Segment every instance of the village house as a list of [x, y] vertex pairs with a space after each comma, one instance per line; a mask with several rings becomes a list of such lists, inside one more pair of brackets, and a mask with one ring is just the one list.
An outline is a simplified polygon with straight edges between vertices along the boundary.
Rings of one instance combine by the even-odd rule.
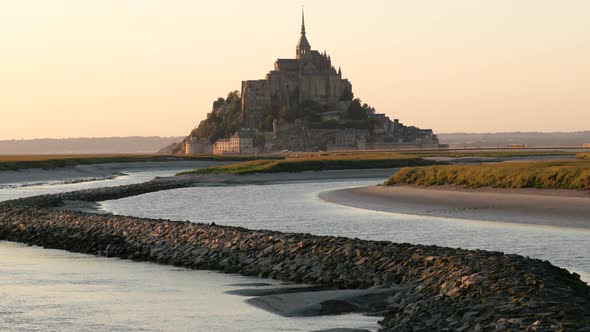
[[242, 129], [235, 132], [236, 133], [229, 138], [225, 139], [220, 139], [215, 142], [213, 146], [213, 154], [219, 155], [232, 154], [253, 154], [258, 153], [254, 146], [254, 131], [246, 129]]

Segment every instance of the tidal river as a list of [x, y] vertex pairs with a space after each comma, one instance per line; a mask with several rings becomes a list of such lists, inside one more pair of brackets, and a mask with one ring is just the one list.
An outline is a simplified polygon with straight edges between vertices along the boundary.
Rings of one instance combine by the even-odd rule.
[[345, 180], [232, 186], [194, 187], [157, 192], [100, 203], [103, 209], [112, 213], [145, 217], [153, 217], [246, 227], [252, 229], [268, 229], [289, 232], [298, 232], [407, 243], [429, 244], [459, 248], [493, 250], [548, 260], [555, 265], [567, 268], [580, 274], [584, 280], [590, 281], [590, 230], [554, 227], [416, 216], [359, 209], [326, 202], [317, 197], [323, 191], [360, 186], [373, 185], [383, 181], [372, 179], [359, 180]]
[[[27, 246], [16, 243], [0, 241], [0, 331], [309, 331], [342, 327], [353, 327], [370, 330], [378, 329], [377, 317], [368, 317], [356, 314], [333, 316], [296, 318], [282, 317], [249, 305], [245, 301], [248, 297], [226, 294], [227, 291], [254, 287], [262, 283], [283, 286], [279, 281], [223, 274], [215, 272], [188, 270], [169, 266], [93, 256]], [[0, 200], [104, 186], [111, 186], [148, 181], [156, 176], [170, 176], [185, 168], [168, 168], [164, 169], [139, 169], [125, 170], [126, 175], [114, 179], [68, 184], [53, 180], [43, 184], [21, 186], [18, 182], [0, 188]]]
[[[278, 283], [273, 281], [202, 271], [194, 271], [165, 266], [27, 247], [12, 243], [0, 243], [0, 297], [0, 330], [133, 330], [248, 331], [305, 331], [341, 327], [354, 327], [377, 330], [377, 318], [358, 315], [348, 315], [332, 317], [292, 318], [281, 317], [250, 306], [243, 301], [247, 298], [224, 293], [252, 283]], [[586, 281], [590, 280], [590, 250], [588, 244], [590, 231], [586, 230], [413, 216], [357, 209], [325, 202], [317, 197], [321, 191], [374, 184], [383, 180], [358, 179], [283, 183], [264, 185], [212, 186], [178, 189], [158, 192], [100, 203], [100, 208], [113, 213], [137, 216], [241, 226], [251, 228], [341, 236], [501, 251], [549, 260], [554, 264], [578, 272]], [[132, 174], [126, 177], [89, 184], [62, 185], [64, 190], [86, 186], [113, 185], [126, 181], [140, 180]], [[0, 189], [1, 197], [13, 197], [24, 193], [18, 188]], [[156, 174], [142, 173], [141, 181]], [[163, 176], [176, 172], [171, 170], [156, 175]], [[44, 191], [34, 187], [26, 187], [28, 191]]]

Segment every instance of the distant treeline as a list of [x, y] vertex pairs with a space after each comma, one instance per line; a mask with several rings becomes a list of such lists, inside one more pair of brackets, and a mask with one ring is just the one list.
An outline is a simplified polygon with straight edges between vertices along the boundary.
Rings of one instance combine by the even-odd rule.
[[582, 146], [583, 144], [590, 143], [590, 131], [583, 131], [579, 132], [557, 132], [553, 133], [533, 132], [517, 132], [495, 133], [458, 133], [438, 134], [441, 143], [448, 144], [453, 148], [470, 147], [494, 147], [505, 146], [511, 144], [523, 144], [529, 147], [542, 146]]

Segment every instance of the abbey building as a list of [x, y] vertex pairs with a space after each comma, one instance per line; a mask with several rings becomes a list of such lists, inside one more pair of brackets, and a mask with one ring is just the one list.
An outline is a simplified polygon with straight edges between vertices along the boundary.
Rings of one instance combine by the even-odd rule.
[[304, 18], [302, 15], [301, 35], [296, 47], [295, 59], [277, 59], [272, 70], [266, 75], [265, 79], [243, 81], [241, 89], [242, 101], [242, 112], [248, 126], [254, 127], [257, 122], [262, 121], [261, 116], [267, 109], [281, 105], [299, 104], [309, 100], [323, 105], [334, 104], [339, 102], [344, 95], [352, 93], [352, 86], [348, 80], [342, 78], [341, 69], [336, 70], [333, 66], [330, 56], [325, 51], [321, 53], [316, 50], [312, 50], [306, 35]]
[[443, 147], [431, 129], [423, 129], [412, 126], [406, 126], [396, 119], [392, 120], [384, 113], [376, 113], [375, 109], [355, 98], [349, 80], [343, 78], [341, 68], [336, 69], [326, 51], [321, 52], [312, 49], [306, 34], [305, 20], [302, 12], [301, 33], [295, 49], [295, 58], [277, 58], [272, 69], [263, 79], [242, 81], [241, 90], [230, 92], [226, 98], [220, 98], [214, 102], [212, 111], [184, 141], [187, 155], [212, 152], [216, 154], [245, 154], [284, 151], [328, 151], [349, 150], [437, 148]]

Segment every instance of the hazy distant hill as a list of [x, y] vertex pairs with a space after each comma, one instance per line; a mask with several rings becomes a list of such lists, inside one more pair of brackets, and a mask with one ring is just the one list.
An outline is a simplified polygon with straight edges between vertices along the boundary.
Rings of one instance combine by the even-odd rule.
[[441, 143], [448, 144], [452, 147], [493, 147], [502, 146], [510, 144], [524, 144], [529, 147], [542, 146], [580, 146], [586, 143], [590, 143], [590, 131], [585, 131], [581, 132], [557, 132], [553, 133], [531, 132], [517, 132], [495, 133], [460, 133], [438, 134]]
[[20, 140], [0, 140], [0, 155], [29, 154], [86, 154], [119, 153], [155, 153], [163, 147], [175, 142], [181, 141], [184, 137], [157, 137], [116, 137], [94, 138], [42, 139]]

